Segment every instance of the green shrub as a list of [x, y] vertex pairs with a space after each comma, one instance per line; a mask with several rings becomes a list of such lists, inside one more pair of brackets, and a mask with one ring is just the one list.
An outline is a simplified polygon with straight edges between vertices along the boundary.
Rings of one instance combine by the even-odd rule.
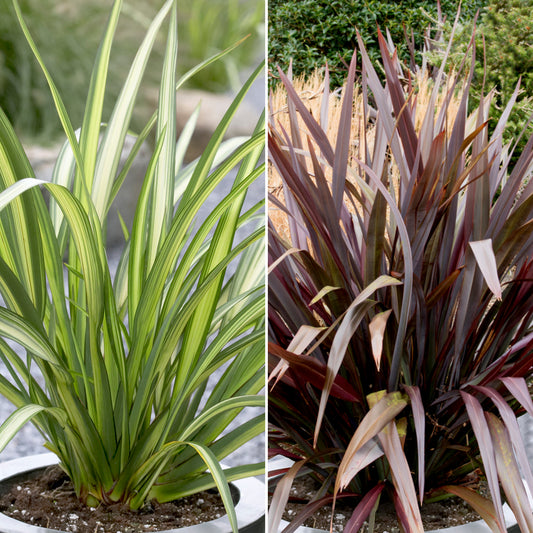
[[[511, 97], [520, 78], [522, 91], [504, 133], [505, 142], [518, 138], [533, 110], [531, 99], [533, 92], [533, 56], [531, 52], [531, 44], [533, 37], [533, 16], [530, 0], [491, 0], [481, 15], [476, 30], [476, 65], [473, 78], [471, 106], [477, 106], [485, 83], [484, 94], [495, 87], [496, 94], [492, 104], [491, 115], [494, 119], [489, 128], [494, 128], [507, 102]], [[459, 27], [454, 40], [454, 45], [450, 59], [450, 65], [458, 66], [467, 52], [473, 29], [472, 21]], [[444, 43], [451, 33], [451, 25], [449, 21], [444, 26]], [[519, 143], [518, 156], [526, 142], [524, 138]], [[531, 126], [527, 134], [533, 131]]]
[[[317, 67], [323, 67], [327, 59], [334, 86], [341, 86], [347, 71], [347, 65], [356, 45], [356, 28], [360, 33], [370, 56], [374, 63], [380, 57], [376, 31], [378, 24], [382, 31], [388, 28], [395, 43], [401, 43], [398, 50], [401, 59], [408, 60], [409, 54], [404, 35], [404, 27], [414, 33], [416, 49], [421, 49], [425, 30], [430, 21], [428, 14], [433, 17], [437, 15], [437, 1], [400, 0], [396, 2], [369, 0], [269, 0], [269, 56], [272, 68], [277, 64], [286, 71], [292, 58], [294, 74], [310, 73]], [[463, 7], [463, 18], [469, 19], [485, 4], [487, 0], [473, 0]], [[443, 14], [452, 20], [457, 12], [458, 0], [443, 0], [441, 4]]]

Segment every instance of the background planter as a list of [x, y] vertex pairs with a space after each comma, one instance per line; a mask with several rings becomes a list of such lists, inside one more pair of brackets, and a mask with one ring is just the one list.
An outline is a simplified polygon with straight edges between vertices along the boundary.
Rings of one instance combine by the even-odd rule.
[[[265, 499], [264, 484], [256, 478], [247, 478], [230, 484], [238, 495], [238, 501], [235, 506], [240, 533], [264, 533], [264, 503]], [[23, 479], [29, 473], [58, 463], [58, 458], [53, 454], [48, 453], [19, 458], [0, 464], [0, 487], [13, 478]], [[231, 533], [231, 528], [227, 515], [218, 519], [200, 524], [181, 528], [162, 531], [158, 533]], [[0, 513], [0, 532], [5, 533], [57, 533], [58, 530], [40, 527], [24, 523]]]

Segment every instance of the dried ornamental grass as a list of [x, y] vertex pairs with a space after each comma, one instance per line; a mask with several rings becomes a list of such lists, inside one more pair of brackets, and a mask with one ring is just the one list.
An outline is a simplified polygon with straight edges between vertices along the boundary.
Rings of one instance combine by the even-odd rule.
[[[342, 116], [342, 100], [347, 86], [330, 91], [328, 72], [316, 69], [311, 76], [300, 76], [291, 80], [292, 86], [310, 113], [319, 122], [332, 146], [336, 146], [339, 127]], [[435, 103], [432, 103], [434, 82], [429, 73], [428, 68], [419, 70], [404, 81], [411, 96], [410, 103], [414, 109], [414, 122], [417, 133], [421, 129], [423, 121], [427, 114], [427, 107], [433, 104], [436, 118], [442, 109], [446, 105], [446, 120], [452, 124], [458, 111], [462, 91], [458, 90], [449, 98], [445, 89], [438, 92]], [[352, 120], [350, 126], [350, 145], [349, 168], [356, 167], [354, 160], [364, 160], [366, 150], [373, 151], [374, 135], [375, 110], [371, 109], [365, 117], [363, 96], [360, 85], [356, 85], [354, 89], [352, 111]], [[281, 83], [276, 85], [269, 98], [270, 122], [272, 129], [281, 132], [290, 132], [297, 126], [300, 137], [305, 140], [310, 133], [300, 115], [291, 122], [289, 107], [290, 103], [285, 86]], [[281, 236], [288, 237], [288, 221], [287, 216], [282, 209], [271, 202], [269, 206], [269, 217]], [[268, 169], [268, 192], [277, 200], [284, 204], [284, 197], [281, 176], [270, 163]], [[391, 181], [398, 183], [399, 171], [393, 159], [389, 167]], [[346, 177], [354, 186], [358, 186], [353, 174], [349, 171]], [[332, 169], [326, 167], [325, 172], [327, 180], [331, 181]], [[472, 118], [468, 126], [473, 130], [474, 123]], [[455, 76], [451, 72], [448, 79], [453, 80]], [[349, 207], [353, 213], [356, 207]]]

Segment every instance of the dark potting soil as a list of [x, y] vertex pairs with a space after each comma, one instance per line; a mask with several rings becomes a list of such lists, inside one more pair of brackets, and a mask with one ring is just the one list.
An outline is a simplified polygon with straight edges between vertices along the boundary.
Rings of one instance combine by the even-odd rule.
[[[442, 529], [472, 522], [480, 519], [479, 515], [469, 506], [459, 498], [452, 498], [442, 502], [426, 504], [422, 507], [422, 517], [425, 531], [437, 529]], [[305, 478], [297, 478], [293, 484], [290, 498], [282, 518], [290, 522], [306, 504], [291, 502], [292, 498], [299, 500], [303, 499], [308, 500], [315, 494], [317, 487], [313, 479], [309, 477]], [[400, 530], [393, 505], [384, 503], [377, 514], [373, 533], [400, 533]], [[353, 506], [339, 500], [336, 504], [333, 519], [333, 533], [341, 533], [353, 512]], [[332, 506], [327, 506], [320, 509], [303, 524], [306, 526], [329, 531], [332, 517]], [[368, 527], [366, 524], [359, 533], [368, 533]]]
[[164, 504], [153, 502], [139, 511], [130, 511], [124, 504], [117, 504], [92, 508], [86, 506], [77, 499], [71, 482], [59, 467], [55, 466], [46, 469], [44, 473], [33, 479], [14, 484], [10, 491], [0, 496], [0, 512], [19, 520], [33, 525], [75, 533], [135, 533], [159, 531], [193, 525], [218, 518], [226, 513], [221, 499], [217, 491], [207, 491], [172, 502]]

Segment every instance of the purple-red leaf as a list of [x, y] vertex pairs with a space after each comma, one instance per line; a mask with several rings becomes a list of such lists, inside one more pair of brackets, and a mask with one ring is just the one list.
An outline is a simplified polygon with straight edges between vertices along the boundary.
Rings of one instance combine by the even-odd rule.
[[474, 396], [461, 390], [461, 395], [465, 404], [472, 427], [476, 437], [484, 467], [485, 473], [492, 497], [496, 510], [497, 520], [501, 533], [506, 533], [503, 516], [502, 504], [499, 490], [498, 477], [491, 435], [484, 414], [481, 404]]
[[341, 210], [345, 188], [346, 172], [347, 172], [350, 147], [350, 143], [353, 103], [353, 95], [355, 78], [356, 62], [356, 49], [352, 56], [347, 79], [343, 96], [342, 105], [339, 121], [333, 168], [332, 185], [332, 193], [337, 217], [340, 217]]
[[362, 500], [360, 501], [346, 525], [344, 529], [343, 533], [358, 533], [362, 526], [378, 502], [382, 491], [385, 486], [384, 482], [381, 482], [366, 493]]
[[[289, 98], [299, 113], [306, 125], [309, 131], [319, 146], [327, 161], [332, 165], [334, 160], [334, 153], [330, 143], [325, 132], [315, 120], [298, 95], [286, 75], [278, 68], [280, 77], [286, 89]], [[297, 121], [293, 121], [292, 122], [297, 123]]]
[[518, 400], [527, 411], [529, 415], [533, 417], [533, 402], [526, 382], [524, 378], [516, 377], [504, 377], [500, 379], [502, 382], [513, 396]]
[[[324, 385], [326, 372], [326, 365], [311, 356], [294, 354], [270, 342], [268, 348], [269, 352], [287, 362], [290, 368], [294, 370], [301, 379], [310, 383], [319, 389], [322, 389]], [[334, 397], [353, 402], [361, 402], [362, 399], [346, 379], [337, 374], [331, 388], [330, 394]]]
[[[288, 526], [283, 529], [282, 533], [292, 533], [298, 529], [307, 519], [311, 517], [321, 508], [332, 503], [333, 499], [333, 495], [328, 495], [308, 503], [291, 521]], [[349, 493], [338, 495], [338, 499], [345, 498], [353, 498], [354, 494]]]
[[496, 512], [493, 503], [476, 492], [464, 486], [456, 486], [449, 485], [441, 487], [441, 489], [462, 499], [470, 505], [482, 518], [493, 533], [500, 533], [502, 529], [498, 526]]
[[502, 291], [499, 279], [497, 266], [491, 239], [487, 239], [479, 241], [472, 241], [469, 243], [482, 274], [489, 288], [499, 301], [502, 297]]
[[419, 499], [421, 506], [423, 502], [425, 483], [425, 412], [419, 387], [411, 386], [406, 386], [403, 388], [410, 398], [417, 438], [418, 460], [418, 473]]
[[519, 469], [513, 453], [513, 446], [508, 433], [503, 423], [498, 417], [491, 413], [486, 413], [486, 417], [494, 445], [496, 462], [501, 484], [505, 493], [508, 502], [514, 514], [521, 531], [533, 531], [533, 512], [529, 503], [528, 497], [520, 475]]

